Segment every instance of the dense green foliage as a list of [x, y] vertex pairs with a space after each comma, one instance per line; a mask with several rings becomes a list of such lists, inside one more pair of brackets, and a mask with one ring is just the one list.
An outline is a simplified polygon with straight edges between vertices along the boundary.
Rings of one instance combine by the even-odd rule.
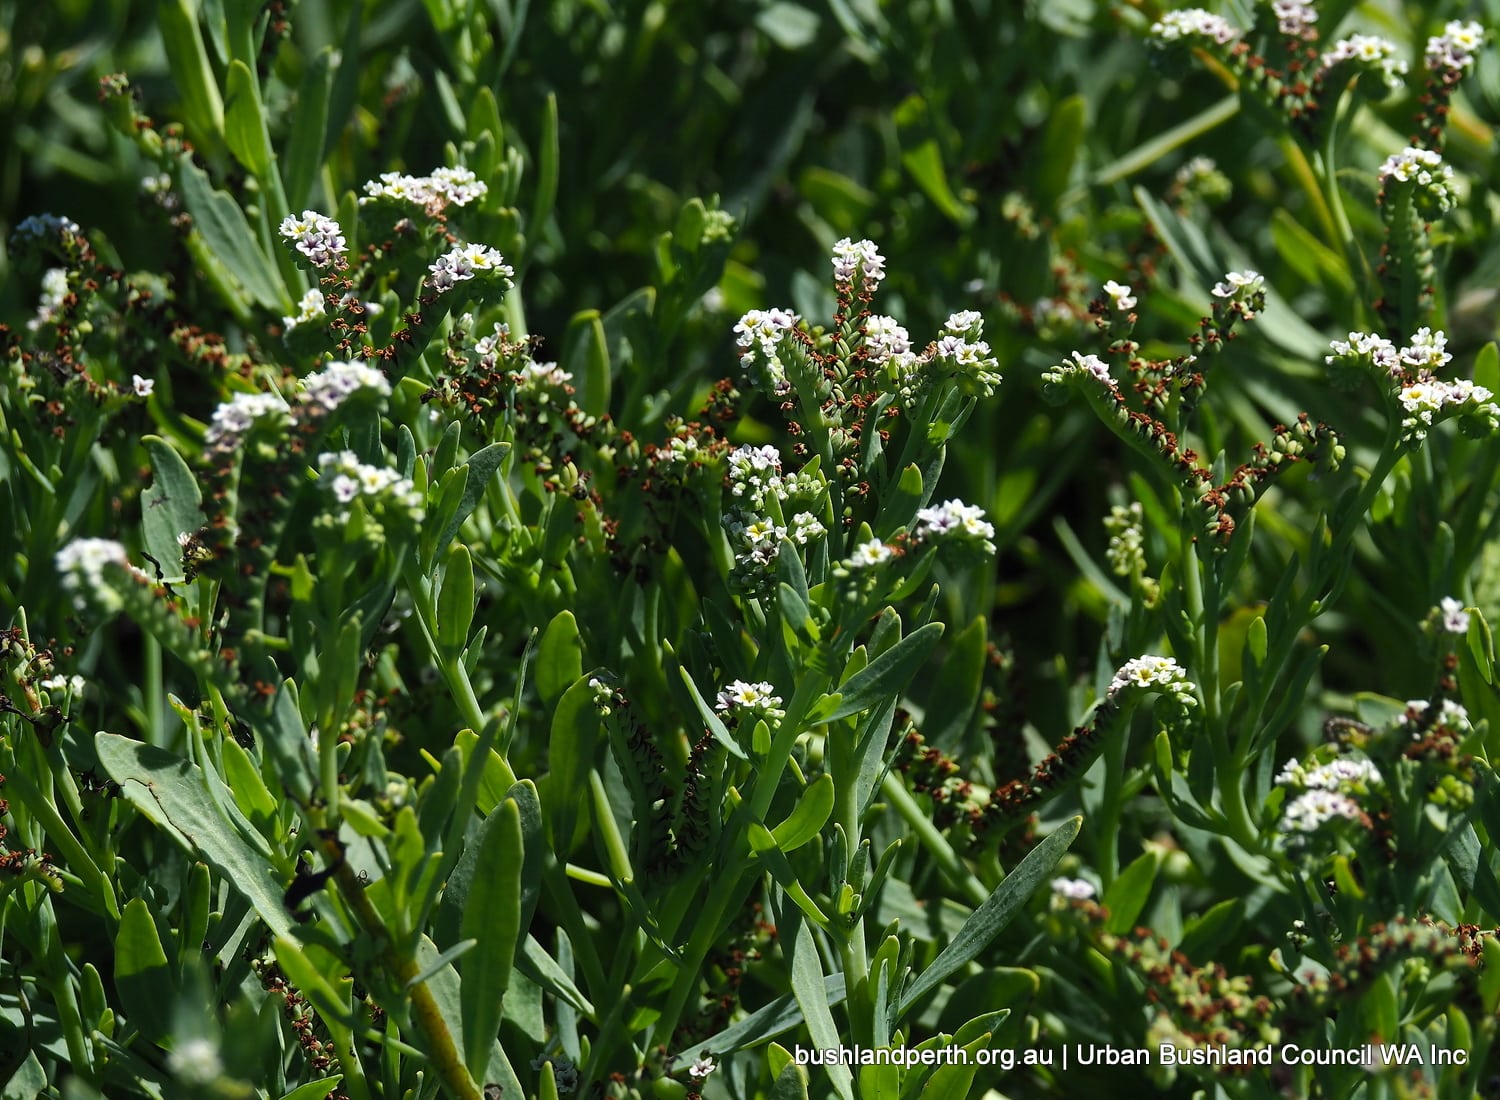
[[[402, 2], [1, 3], [0, 204], [0, 1095], [202, 1097], [1031, 1097], [1152, 1088], [1173, 1096], [1471, 1097], [1493, 1088], [1500, 984], [1500, 693], [1489, 619], [1500, 619], [1500, 354], [1494, 342], [1500, 54], [1484, 40], [1500, 5], [1225, 0], [1212, 12], [1082, 0]], [[806, 1050], [910, 1051], [914, 1065], [803, 1065]]]

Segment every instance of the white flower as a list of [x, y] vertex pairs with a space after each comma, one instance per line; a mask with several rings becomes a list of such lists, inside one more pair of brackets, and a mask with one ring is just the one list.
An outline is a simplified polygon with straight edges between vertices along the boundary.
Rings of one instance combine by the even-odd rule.
[[1438, 369], [1452, 360], [1452, 355], [1446, 352], [1446, 334], [1440, 330], [1435, 332], [1428, 327], [1422, 327], [1412, 336], [1410, 345], [1400, 349], [1399, 356], [1403, 364], [1415, 368]]
[[893, 554], [891, 548], [877, 539], [871, 539], [856, 547], [852, 556], [845, 563], [847, 567], [857, 569], [877, 566], [889, 561]]
[[1076, 900], [1089, 900], [1096, 896], [1096, 889], [1091, 883], [1082, 879], [1063, 877], [1056, 877], [1051, 882], [1051, 890], [1054, 895], [1067, 899]]
[[205, 442], [210, 445], [225, 443], [231, 446], [260, 419], [273, 416], [285, 416], [288, 410], [279, 395], [271, 393], [236, 393], [230, 401], [220, 404], [212, 415], [211, 422], [205, 434]]
[[1318, 20], [1318, 13], [1310, 0], [1273, 0], [1272, 11], [1278, 21], [1278, 32], [1285, 36], [1300, 39], [1315, 37], [1314, 29]]
[[772, 684], [765, 682], [750, 682], [735, 680], [716, 695], [716, 710], [725, 713], [735, 712], [773, 718], [783, 717], [782, 698], [775, 694]]
[[944, 323], [942, 330], [945, 334], [950, 333], [967, 339], [971, 337], [978, 339], [982, 334], [982, 316], [977, 311], [967, 310], [951, 314]]
[[61, 308], [68, 293], [67, 268], [48, 268], [41, 279], [41, 292], [34, 317], [28, 320], [27, 329], [35, 331], [53, 320]]
[[716, 1063], [711, 1055], [706, 1054], [693, 1062], [688, 1071], [689, 1075], [699, 1081], [706, 1079], [716, 1068]]
[[1118, 669], [1107, 690], [1106, 697], [1111, 699], [1128, 689], [1160, 691], [1172, 696], [1182, 705], [1196, 705], [1195, 686], [1187, 679], [1185, 671], [1174, 658], [1148, 654], [1132, 659]]
[[1264, 289], [1265, 278], [1251, 269], [1243, 272], [1228, 271], [1222, 281], [1215, 285], [1212, 292], [1216, 297], [1230, 299], [1243, 299]]
[[1281, 826], [1286, 832], [1307, 834], [1315, 831], [1327, 822], [1343, 819], [1358, 821], [1363, 815], [1358, 803], [1348, 795], [1323, 789], [1313, 789], [1305, 792], [1289, 802], [1283, 810]]
[[[1444, 699], [1441, 704], [1437, 719], [1433, 724], [1460, 731], [1471, 728], [1471, 722], [1466, 708], [1455, 701]], [[1430, 706], [1429, 701], [1424, 699], [1408, 700], [1406, 719], [1412, 722], [1421, 722]]]
[[339, 223], [312, 210], [304, 210], [300, 217], [291, 214], [284, 218], [279, 227], [280, 235], [290, 241], [315, 267], [324, 268], [331, 266], [341, 254], [347, 251], [347, 243]]
[[833, 263], [836, 283], [841, 285], [851, 283], [857, 270], [862, 276], [862, 291], [867, 295], [872, 294], [885, 275], [884, 265], [885, 261], [875, 244], [868, 240], [855, 241], [846, 237], [835, 243], [833, 251]]
[[1441, 617], [1442, 628], [1445, 632], [1453, 634], [1465, 634], [1469, 630], [1470, 616], [1461, 601], [1452, 597], [1445, 597], [1440, 600], [1439, 610]]
[[1239, 36], [1239, 32], [1223, 18], [1201, 9], [1192, 8], [1164, 13], [1160, 21], [1150, 26], [1151, 33], [1165, 43], [1199, 38], [1206, 38], [1221, 45], [1229, 43]]
[[910, 338], [906, 329], [889, 316], [873, 315], [865, 323], [865, 346], [869, 362], [877, 366], [883, 365], [893, 357], [910, 352]]
[[[400, 509], [415, 520], [421, 517], [422, 497], [410, 479], [402, 476], [395, 470], [361, 463], [353, 452], [348, 450], [334, 453], [325, 453], [319, 456], [317, 462], [325, 487], [340, 505], [347, 506], [357, 497], [367, 497], [373, 505]], [[339, 519], [348, 519], [348, 507], [343, 507], [336, 514]]]
[[304, 403], [316, 406], [325, 412], [332, 412], [350, 396], [362, 390], [369, 390], [380, 396], [389, 396], [391, 392], [390, 383], [379, 369], [366, 362], [347, 361], [329, 363], [320, 371], [311, 373], [302, 379]]
[[1072, 353], [1075, 367], [1090, 374], [1111, 388], [1115, 388], [1115, 384], [1107, 364], [1097, 356], [1092, 354], [1085, 355], [1076, 351]]
[[953, 534], [979, 541], [988, 552], [993, 552], [995, 548], [989, 540], [994, 537], [994, 528], [984, 517], [983, 510], [977, 506], [968, 504], [958, 499], [951, 499], [940, 505], [923, 508], [918, 511], [913, 533], [919, 542], [932, 538], [941, 538]]
[[1336, 65], [1351, 63], [1364, 72], [1379, 72], [1388, 89], [1399, 89], [1408, 70], [1407, 63], [1396, 56], [1396, 44], [1379, 36], [1356, 34], [1335, 43], [1322, 53], [1317, 78], [1322, 81]]
[[145, 574], [130, 564], [123, 545], [113, 540], [90, 538], [72, 540], [55, 554], [54, 562], [64, 589], [74, 595], [75, 606], [81, 609], [91, 602], [98, 608], [109, 611], [118, 610], [122, 602], [105, 583], [105, 566], [112, 564], [119, 565], [135, 574], [139, 580], [145, 578]]
[[461, 166], [453, 168], [441, 167], [433, 170], [428, 176], [422, 177], [393, 172], [382, 173], [376, 180], [367, 181], [363, 186], [364, 196], [360, 200], [361, 205], [384, 199], [427, 207], [449, 205], [464, 206], [488, 193], [487, 184], [477, 178], [470, 169]]
[[1452, 208], [1457, 199], [1453, 170], [1435, 150], [1416, 147], [1409, 147], [1389, 156], [1379, 169], [1378, 178], [1383, 188], [1396, 184], [1411, 185], [1414, 194], [1428, 209], [1428, 213], [1442, 213]]
[[473, 279], [478, 271], [498, 276], [504, 287], [508, 288], [515, 272], [505, 261], [497, 249], [471, 244], [453, 248], [429, 266], [431, 286], [440, 294], [452, 288], [456, 283]]
[[1392, 341], [1374, 334], [1351, 332], [1347, 341], [1333, 340], [1330, 345], [1332, 353], [1324, 358], [1327, 365], [1334, 365], [1341, 359], [1364, 360], [1372, 364], [1392, 378], [1401, 374], [1401, 354]]
[[291, 316], [283, 316], [283, 327], [288, 331], [302, 324], [321, 318], [326, 314], [324, 293], [318, 288], [311, 288], [298, 300], [298, 314]]
[[205, 1038], [193, 1038], [178, 1042], [168, 1056], [168, 1069], [176, 1081], [187, 1085], [206, 1086], [212, 1084], [222, 1075], [223, 1068], [217, 1045]]
[[1126, 312], [1135, 308], [1138, 300], [1133, 296], [1131, 287], [1111, 280], [1105, 282], [1103, 288], [1111, 301], [1112, 308], [1122, 312]]
[[760, 373], [758, 380], [767, 386], [775, 395], [783, 395], [791, 391], [791, 383], [786, 377], [784, 364], [779, 356], [779, 345], [783, 335], [794, 328], [798, 319], [792, 312], [778, 307], [767, 310], [752, 310], [743, 315], [733, 328], [741, 355], [741, 365], [753, 373], [758, 369]]
[[145, 378], [138, 374], [132, 374], [132, 388], [136, 396], [144, 398], [149, 397], [154, 391], [155, 380]]
[[1472, 69], [1477, 51], [1483, 44], [1485, 32], [1479, 23], [1454, 20], [1447, 23], [1443, 35], [1428, 38], [1424, 54], [1425, 64], [1430, 71], [1461, 76]]

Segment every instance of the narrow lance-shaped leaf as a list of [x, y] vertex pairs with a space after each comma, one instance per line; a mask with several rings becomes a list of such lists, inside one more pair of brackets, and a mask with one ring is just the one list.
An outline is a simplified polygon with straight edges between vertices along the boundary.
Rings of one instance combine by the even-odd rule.
[[904, 1016], [920, 999], [974, 959], [994, 939], [1053, 869], [1079, 832], [1083, 818], [1076, 816], [1060, 826], [1028, 854], [1001, 883], [984, 903], [972, 913], [950, 943], [916, 979], [899, 1001], [898, 1018]]

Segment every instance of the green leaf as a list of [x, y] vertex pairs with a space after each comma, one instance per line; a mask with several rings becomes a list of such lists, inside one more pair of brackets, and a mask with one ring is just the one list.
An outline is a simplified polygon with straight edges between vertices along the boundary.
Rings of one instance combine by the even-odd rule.
[[565, 609], [553, 618], [544, 632], [537, 652], [536, 671], [536, 687], [544, 702], [550, 704], [582, 675], [582, 641], [573, 612]]
[[116, 987], [128, 1021], [153, 1042], [160, 1042], [170, 1032], [170, 1018], [161, 1008], [174, 996], [175, 984], [168, 961], [149, 907], [141, 898], [134, 898], [125, 905], [114, 941], [114, 970]]
[[[678, 1055], [678, 1062], [690, 1062], [710, 1053], [722, 1055], [753, 1047], [788, 1031], [803, 1021], [802, 1011], [793, 995], [783, 994], [741, 1020], [691, 1047]], [[829, 1007], [836, 1007], [846, 999], [845, 976], [840, 973], [827, 976], [824, 981], [824, 998]]]
[[103, 770], [120, 786], [122, 795], [148, 819], [164, 829], [179, 845], [202, 858], [221, 878], [250, 901], [258, 916], [278, 935], [290, 935], [293, 926], [282, 902], [283, 887], [263, 853], [244, 838], [246, 834], [258, 835], [242, 816], [233, 826], [219, 815], [217, 802], [207, 794], [204, 773], [192, 763], [162, 749], [101, 731], [95, 738], [95, 747]]
[[[802, 1009], [813, 1044], [824, 1049], [835, 1049], [843, 1045], [827, 999], [827, 991], [812, 927], [807, 921], [791, 915], [796, 927], [790, 961], [792, 991]], [[853, 1075], [848, 1066], [841, 1063], [825, 1066], [836, 1092], [844, 1100], [854, 1100]], [[781, 922], [783, 929], [788, 920], [785, 914]]]
[[902, 163], [921, 189], [943, 214], [960, 227], [966, 227], [973, 221], [974, 213], [972, 209], [959, 201], [950, 189], [940, 149], [935, 138], [926, 138], [901, 153]]
[[291, 312], [292, 304], [277, 274], [259, 245], [238, 203], [227, 193], [215, 189], [205, 173], [185, 155], [179, 163], [179, 177], [184, 205], [193, 218], [193, 226], [215, 259], [224, 266], [255, 303], [267, 309]]
[[986, 622], [984, 616], [978, 616], [954, 638], [944, 660], [938, 665], [923, 696], [924, 710], [921, 726], [928, 743], [945, 748], [957, 745], [968, 728], [979, 702], [987, 656]]
[[573, 375], [576, 389], [575, 400], [579, 408], [594, 415], [603, 415], [609, 411], [611, 388], [611, 358], [603, 320], [598, 310], [590, 309], [575, 314], [564, 337], [562, 356], [564, 369]]
[[229, 64], [226, 83], [227, 99], [225, 106], [225, 138], [230, 150], [245, 168], [258, 178], [265, 178], [274, 156], [265, 123], [258, 85], [255, 76], [243, 61], [235, 60]]
[[1246, 904], [1243, 898], [1229, 898], [1214, 905], [1197, 918], [1188, 922], [1178, 947], [1188, 958], [1201, 965], [1209, 962], [1218, 957], [1218, 952], [1237, 932], [1245, 917]]
[[1035, 166], [1035, 194], [1044, 208], [1055, 212], [1059, 209], [1061, 197], [1065, 194], [1087, 131], [1087, 106], [1083, 95], [1074, 94], [1054, 104], [1048, 116]]
[[190, 139], [208, 150], [218, 146], [224, 131], [224, 109], [217, 80], [210, 65], [195, 13], [196, 5], [187, 0], [163, 0], [156, 7], [158, 25], [172, 75], [172, 82], [179, 94], [183, 117]]
[[556, 200], [560, 170], [559, 124], [556, 92], [548, 92], [542, 115], [542, 124], [537, 147], [537, 182], [531, 210], [526, 225], [526, 233], [533, 238], [540, 236], [552, 212]]
[[978, 909], [974, 911], [948, 945], [915, 980], [898, 1002], [897, 1019], [903, 1017], [920, 999], [974, 959], [1010, 921], [1018, 910], [1050, 874], [1077, 835], [1082, 823], [1082, 817], [1073, 817], [1057, 828], [1021, 861]]
[[489, 1060], [491, 1046], [499, 1031], [503, 1002], [521, 932], [522, 869], [525, 856], [519, 808], [515, 801], [506, 800], [487, 818], [476, 840], [481, 848], [462, 918], [462, 934], [479, 940], [477, 948], [466, 957], [460, 969], [465, 1060], [475, 1078], [482, 1078]]
[[314, 189], [322, 165], [332, 83], [332, 46], [325, 46], [312, 57], [300, 83], [285, 155], [282, 159], [284, 188], [288, 202], [294, 211], [314, 203]]
[[827, 720], [832, 721], [859, 713], [882, 701], [901, 694], [936, 646], [944, 630], [943, 623], [932, 622], [903, 638], [838, 687], [841, 701]]
[[328, 1020], [347, 1026], [353, 1022], [354, 1010], [351, 1003], [352, 977], [346, 975], [343, 963], [319, 944], [300, 941], [284, 934], [276, 936], [273, 947], [277, 963], [293, 987], [302, 994], [317, 1012]]
[[310, 1082], [297, 1087], [283, 1095], [279, 1100], [324, 1100], [343, 1079], [342, 1075], [335, 1075], [318, 1081]]
[[198, 483], [183, 459], [164, 438], [148, 434], [141, 439], [149, 454], [153, 475], [153, 482], [141, 495], [143, 536], [146, 549], [156, 560], [166, 584], [183, 580], [182, 551], [177, 536], [195, 532], [203, 525], [204, 517], [200, 507], [201, 493]]
[[1111, 913], [1105, 930], [1117, 935], [1123, 935], [1131, 930], [1149, 898], [1160, 864], [1160, 854], [1155, 851], [1147, 851], [1137, 858], [1112, 882], [1101, 900], [1101, 904]]
[[775, 0], [756, 15], [755, 24], [771, 41], [784, 50], [794, 51], [806, 48], [816, 40], [820, 27], [821, 21], [817, 13], [800, 5], [780, 0]]
[[835, 798], [834, 783], [831, 775], [825, 772], [802, 792], [797, 805], [784, 821], [772, 831], [777, 846], [784, 852], [791, 852], [812, 840], [821, 830], [833, 811]]
[[808, 1088], [809, 1076], [804, 1068], [793, 1063], [785, 1066], [777, 1076], [772, 1089], [769, 1100], [809, 1100]]
[[461, 543], [452, 547], [446, 561], [437, 602], [437, 635], [439, 645], [446, 657], [452, 658], [461, 654], [467, 641], [475, 610], [475, 582], [472, 561], [468, 548]]
[[491, 479], [510, 449], [510, 443], [491, 443], [473, 454], [465, 465], [468, 471], [462, 496], [455, 512], [447, 521], [436, 543], [435, 556], [443, 553], [457, 534], [463, 523], [474, 510], [486, 489]]
[[601, 731], [600, 718], [595, 706], [593, 689], [587, 676], [581, 676], [562, 696], [553, 717], [550, 730], [549, 752], [550, 770], [544, 795], [552, 837], [552, 845], [560, 860], [566, 857], [571, 845], [589, 770], [593, 766]]

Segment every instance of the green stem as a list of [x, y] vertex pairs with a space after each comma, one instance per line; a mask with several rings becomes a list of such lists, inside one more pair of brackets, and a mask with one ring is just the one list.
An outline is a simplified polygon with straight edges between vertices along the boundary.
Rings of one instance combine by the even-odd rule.
[[990, 894], [963, 863], [947, 840], [917, 803], [894, 772], [887, 772], [882, 787], [884, 794], [939, 866], [962, 891], [967, 901], [976, 906], [983, 904]]

